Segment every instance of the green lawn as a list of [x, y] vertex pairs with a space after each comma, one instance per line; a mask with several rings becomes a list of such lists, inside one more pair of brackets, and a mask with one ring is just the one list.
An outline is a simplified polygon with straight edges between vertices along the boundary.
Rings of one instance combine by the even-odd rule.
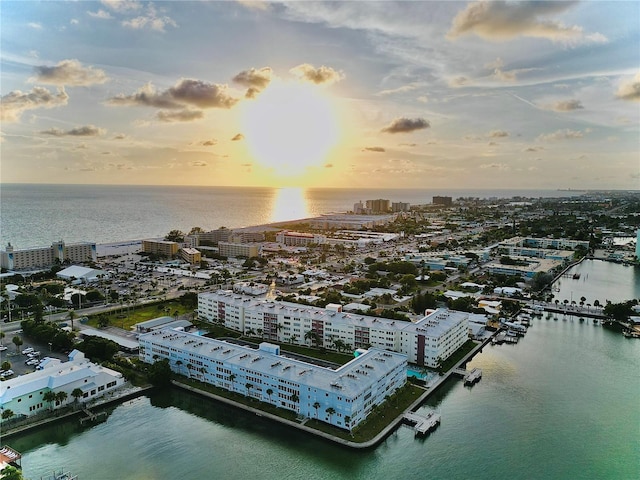
[[124, 306], [110, 312], [92, 315], [89, 318], [87, 325], [97, 328], [99, 324], [99, 318], [104, 315], [108, 320], [109, 325], [129, 330], [135, 324], [163, 316], [170, 316], [181, 315], [193, 313], [193, 308], [188, 308], [180, 304], [178, 300], [168, 300], [166, 301], [142, 306], [128, 307]]

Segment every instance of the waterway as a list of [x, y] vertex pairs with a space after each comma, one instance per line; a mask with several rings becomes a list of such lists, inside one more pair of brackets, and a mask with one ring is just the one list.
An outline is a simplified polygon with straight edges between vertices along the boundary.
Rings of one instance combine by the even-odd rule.
[[[596, 299], [603, 306], [609, 301], [617, 303], [634, 299], [640, 299], [640, 267], [628, 266], [601, 260], [586, 260], [566, 271], [567, 275], [561, 278], [553, 284], [554, 301], [559, 300], [562, 305], [564, 300], [573, 301], [579, 304], [583, 296], [586, 304], [593, 305]], [[580, 275], [578, 279], [573, 278], [574, 274]]]
[[375, 450], [359, 452], [347, 450], [245, 413], [179, 390], [140, 397], [111, 409], [107, 421], [92, 427], [80, 427], [77, 420], [58, 424], [10, 439], [9, 444], [24, 454], [22, 462], [25, 476], [34, 480], [55, 468], [68, 468], [84, 479], [168, 480], [178, 478], [201, 479], [385, 479], [559, 479], [640, 479], [640, 411], [637, 407], [640, 396], [640, 340], [627, 339], [594, 323], [560, 318], [536, 320], [525, 337], [516, 345], [488, 346], [467, 366], [483, 368], [483, 379], [472, 387], [465, 387], [459, 379], [452, 379], [422, 407], [438, 409], [443, 419], [440, 428], [424, 439], [416, 439], [411, 429], [402, 426]]

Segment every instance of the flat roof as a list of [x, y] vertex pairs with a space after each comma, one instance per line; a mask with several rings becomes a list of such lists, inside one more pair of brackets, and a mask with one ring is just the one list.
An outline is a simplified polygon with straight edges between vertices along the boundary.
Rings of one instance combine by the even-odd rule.
[[269, 351], [247, 347], [179, 331], [165, 329], [141, 335], [140, 341], [154, 343], [170, 348], [176, 348], [212, 360], [231, 364], [257, 372], [302, 385], [311, 385], [327, 390], [334, 388], [349, 397], [354, 397], [379, 380], [395, 368], [407, 363], [407, 356], [399, 353], [373, 348], [335, 370], [269, 352]]

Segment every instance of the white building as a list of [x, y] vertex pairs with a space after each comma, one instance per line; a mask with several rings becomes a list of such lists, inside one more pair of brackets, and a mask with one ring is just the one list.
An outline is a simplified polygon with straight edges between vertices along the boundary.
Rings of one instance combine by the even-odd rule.
[[158, 360], [167, 359], [173, 371], [226, 390], [233, 391], [285, 409], [295, 411], [301, 416], [318, 419], [344, 429], [351, 429], [367, 417], [373, 408], [384, 401], [386, 396], [392, 394], [406, 382], [407, 356], [373, 348], [335, 370], [281, 356], [279, 346], [263, 342], [258, 349], [251, 348], [174, 330], [162, 330], [140, 335], [140, 360], [150, 364]]
[[227, 327], [242, 332], [256, 334], [267, 340], [309, 345], [317, 344], [333, 350], [338, 340], [354, 349], [374, 347], [407, 354], [409, 362], [434, 367], [447, 358], [468, 340], [468, 313], [440, 309], [429, 313], [415, 323], [335, 311], [292, 303], [257, 299], [227, 291], [199, 293], [198, 313], [200, 317], [210, 322], [222, 322]]
[[96, 243], [82, 243], [66, 244], [61, 240], [53, 243], [50, 247], [41, 247], [17, 250], [9, 243], [4, 251], [0, 251], [0, 266], [9, 270], [24, 270], [38, 268], [49, 268], [57, 263], [72, 262], [80, 263], [83, 262], [94, 262], [97, 260]]
[[[10, 410], [17, 416], [28, 416], [52, 408], [57, 408], [74, 402], [73, 391], [77, 388], [83, 392], [79, 400], [84, 402], [98, 398], [123, 385], [125, 380], [121, 373], [115, 371], [90, 362], [81, 351], [75, 350], [70, 353], [68, 362], [61, 362], [56, 359], [51, 359], [43, 364], [43, 369], [0, 382], [0, 410]], [[62, 401], [46, 402], [43, 397], [49, 391], [54, 393], [63, 392], [67, 393], [67, 398]]]
[[289, 246], [306, 246], [314, 244], [318, 245], [326, 243], [326, 236], [321, 234], [314, 234], [289, 231], [285, 230], [277, 233], [276, 236], [276, 241], [281, 244]]

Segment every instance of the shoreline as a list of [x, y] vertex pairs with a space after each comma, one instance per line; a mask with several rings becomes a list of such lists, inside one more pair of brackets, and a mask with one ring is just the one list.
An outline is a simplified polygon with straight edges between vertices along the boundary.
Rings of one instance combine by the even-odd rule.
[[[435, 382], [431, 385], [426, 387], [418, 386], [426, 391], [371, 439], [363, 442], [353, 442], [278, 416], [243, 404], [185, 384], [178, 380], [171, 380], [173, 386], [230, 406], [241, 409], [255, 415], [307, 433], [339, 445], [347, 447], [353, 450], [366, 450], [375, 448], [397, 429], [401, 426], [404, 414], [408, 412], [415, 412], [422, 404], [454, 375], [454, 370], [469, 361], [488, 344], [497, 332], [495, 332], [480, 343]], [[5, 439], [19, 435], [41, 427], [83, 415], [82, 408], [56, 416], [43, 419], [1, 432], [1, 437]], [[143, 387], [132, 387], [118, 395], [113, 395], [103, 400], [99, 400], [83, 407], [95, 409], [97, 413], [110, 406], [122, 404], [127, 400], [141, 396], [156, 387], [150, 386]]]

